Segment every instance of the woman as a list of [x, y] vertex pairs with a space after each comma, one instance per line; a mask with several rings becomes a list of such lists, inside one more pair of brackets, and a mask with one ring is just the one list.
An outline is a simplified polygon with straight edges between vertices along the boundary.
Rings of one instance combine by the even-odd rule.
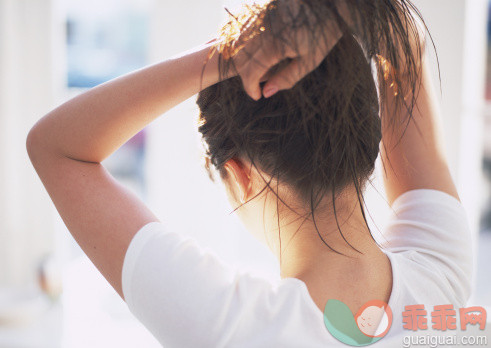
[[[27, 148], [32, 162], [64, 222], [81, 247], [130, 308], [163, 345], [179, 347], [321, 347], [337, 342], [326, 328], [323, 313], [332, 299], [343, 302], [353, 315], [372, 299], [388, 303], [395, 317], [388, 335], [402, 333], [404, 306], [423, 303], [428, 311], [441, 304], [464, 305], [470, 293], [471, 257], [468, 224], [444, 155], [436, 102], [423, 52], [424, 40], [417, 10], [406, 0], [364, 1], [279, 0], [251, 7], [225, 25], [219, 38], [184, 54], [105, 83], [61, 105], [38, 121], [27, 137]], [[218, 172], [237, 213], [247, 228], [269, 246], [280, 262], [282, 280], [276, 283], [234, 270], [209, 252], [204, 252], [195, 241], [167, 229], [141, 201], [116, 182], [100, 164], [103, 160], [158, 116], [199, 92], [200, 130], [207, 149], [207, 167], [212, 177]], [[384, 164], [384, 181], [388, 202], [394, 210], [380, 246], [374, 241], [367, 225], [363, 194], [379, 153]], [[378, 73], [376, 85], [371, 69]]]

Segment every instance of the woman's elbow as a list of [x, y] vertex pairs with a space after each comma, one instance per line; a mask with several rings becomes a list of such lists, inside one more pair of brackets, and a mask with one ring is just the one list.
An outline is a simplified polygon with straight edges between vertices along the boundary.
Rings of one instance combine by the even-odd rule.
[[35, 124], [29, 131], [26, 138], [26, 150], [30, 160], [34, 167], [40, 162], [41, 155], [46, 152], [46, 146], [43, 140], [47, 137], [40, 131], [38, 124]]
[[26, 138], [26, 149], [31, 162], [33, 161], [34, 153], [35, 148], [36, 150], [36, 146], [37, 138], [36, 140], [37, 134], [36, 135], [37, 132], [35, 126], [29, 130], [29, 131]]

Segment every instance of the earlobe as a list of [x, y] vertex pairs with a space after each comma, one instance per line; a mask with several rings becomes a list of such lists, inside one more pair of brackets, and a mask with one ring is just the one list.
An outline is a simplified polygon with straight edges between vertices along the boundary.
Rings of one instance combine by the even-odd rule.
[[238, 160], [232, 159], [223, 165], [231, 175], [230, 179], [234, 181], [229, 183], [232, 185], [236, 185], [236, 189], [238, 190], [238, 196], [240, 203], [244, 204], [247, 200], [247, 198], [250, 192], [252, 187], [252, 183], [250, 179], [250, 174], [246, 173], [242, 164]]
[[247, 181], [248, 181], [247, 186], [245, 192], [243, 189], [243, 185], [241, 188], [241, 203], [244, 204], [247, 200], [247, 198], [251, 191], [252, 185], [252, 183], [250, 179], [250, 175], [247, 175], [246, 173]]
[[247, 178], [248, 182], [246, 191], [243, 196], [244, 200], [242, 203], [245, 203], [246, 199], [247, 201], [247, 197], [250, 193], [252, 188], [252, 182], [250, 178], [250, 175], [247, 175]]
[[244, 204], [246, 200], [246, 194], [242, 189], [240, 195], [240, 200], [241, 204]]

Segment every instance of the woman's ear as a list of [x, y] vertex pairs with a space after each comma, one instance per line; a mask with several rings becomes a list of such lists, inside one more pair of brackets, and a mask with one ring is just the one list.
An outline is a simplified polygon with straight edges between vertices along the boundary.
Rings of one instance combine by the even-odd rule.
[[224, 168], [227, 172], [229, 178], [229, 182], [230, 188], [233, 193], [235, 198], [242, 203], [246, 202], [250, 194], [252, 185], [249, 169], [241, 160], [236, 158], [232, 158], [225, 163]]

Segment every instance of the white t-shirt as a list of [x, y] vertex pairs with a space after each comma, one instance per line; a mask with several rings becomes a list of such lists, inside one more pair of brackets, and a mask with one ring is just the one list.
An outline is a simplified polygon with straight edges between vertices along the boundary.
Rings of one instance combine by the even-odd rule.
[[[323, 315], [312, 299], [304, 282], [295, 278], [286, 278], [279, 281], [272, 281], [239, 271], [222, 262], [215, 254], [199, 245], [194, 239], [167, 230], [163, 223], [153, 222], [144, 226], [134, 237], [126, 253], [122, 273], [123, 294], [130, 310], [165, 347], [325, 347], [341, 344], [326, 330]], [[390, 342], [390, 338], [404, 333], [402, 315], [405, 305], [423, 304], [430, 315], [434, 305], [453, 304], [456, 309], [464, 306], [470, 294], [470, 282], [472, 263], [470, 233], [465, 210], [458, 200], [443, 192], [430, 189], [418, 189], [405, 192], [393, 202], [391, 215], [385, 230], [382, 246], [392, 265], [393, 286], [389, 301], [393, 314], [393, 322], [389, 333], [380, 342]], [[428, 328], [432, 325], [429, 315]]]

